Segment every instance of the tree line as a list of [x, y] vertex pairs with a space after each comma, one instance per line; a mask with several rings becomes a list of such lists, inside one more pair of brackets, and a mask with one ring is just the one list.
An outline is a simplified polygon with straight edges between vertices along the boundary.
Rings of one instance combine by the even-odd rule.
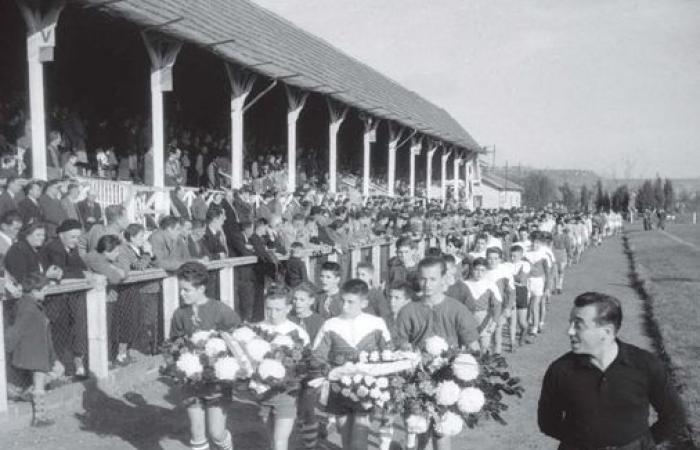
[[658, 176], [654, 179], [645, 180], [638, 190], [633, 191], [626, 185], [619, 186], [611, 192], [604, 188], [602, 180], [597, 181], [594, 190], [584, 184], [579, 187], [572, 186], [567, 181], [557, 187], [552, 179], [542, 172], [535, 172], [527, 175], [521, 182], [523, 188], [522, 199], [523, 205], [535, 208], [541, 208], [557, 204], [564, 207], [569, 211], [582, 211], [586, 212], [599, 211], [608, 212], [612, 211], [624, 213], [630, 209], [630, 201], [634, 201], [633, 207], [640, 211], [647, 209], [673, 211], [677, 206], [677, 200], [672, 181], [667, 178], [663, 180]]

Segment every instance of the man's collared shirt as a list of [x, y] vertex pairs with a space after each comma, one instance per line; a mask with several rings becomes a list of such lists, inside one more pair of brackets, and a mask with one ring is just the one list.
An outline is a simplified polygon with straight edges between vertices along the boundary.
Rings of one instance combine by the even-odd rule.
[[568, 445], [583, 447], [622, 446], [648, 434], [649, 405], [653, 406], [658, 415], [658, 421], [651, 426], [651, 433], [657, 443], [668, 437], [674, 425], [684, 424], [684, 411], [677, 393], [671, 384], [667, 373], [661, 361], [652, 354], [635, 346], [618, 341], [618, 355], [606, 370], [602, 371], [591, 363], [589, 355], [579, 355], [569, 352], [551, 364], [545, 375], [538, 407], [538, 420], [540, 428], [544, 433]]

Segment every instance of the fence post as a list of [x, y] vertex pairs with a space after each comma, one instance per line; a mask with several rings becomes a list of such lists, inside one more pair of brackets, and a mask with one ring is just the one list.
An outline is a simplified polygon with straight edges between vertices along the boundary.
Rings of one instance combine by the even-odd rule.
[[86, 292], [88, 350], [88, 356], [89, 370], [97, 379], [104, 379], [108, 377], [109, 363], [109, 344], [107, 328], [106, 293], [106, 288], [104, 285], [99, 287], [95, 287]]
[[438, 238], [438, 242], [440, 249], [444, 251], [446, 248], [446, 237], [444, 236], [442, 236]]
[[219, 284], [220, 300], [225, 304], [233, 309], [234, 309], [234, 266], [222, 268], [219, 272]]
[[172, 275], [163, 279], [163, 296], [162, 300], [163, 304], [163, 330], [165, 339], [169, 339], [170, 335], [170, 328], [173, 314], [179, 306], [179, 291], [177, 277]]
[[372, 246], [371, 251], [372, 265], [374, 268], [373, 278], [373, 282], [374, 286], [379, 287], [382, 281], [381, 278], [381, 246], [376, 244]]
[[0, 300], [0, 413], [7, 412], [8, 408], [7, 391], [7, 377], [5, 353], [4, 312], [4, 302]]
[[327, 261], [336, 262], [338, 262], [338, 254], [334, 252], [330, 252], [327, 257]]
[[395, 241], [389, 244], [389, 258], [396, 256], [396, 248]]
[[306, 255], [301, 258], [306, 268], [308, 280], [312, 283], [316, 284], [315, 271], [315, 265], [312, 264], [312, 258], [308, 255]]
[[350, 262], [351, 274], [351, 278], [355, 278], [357, 265], [358, 265], [361, 259], [361, 248], [357, 247], [356, 247], [350, 250]]

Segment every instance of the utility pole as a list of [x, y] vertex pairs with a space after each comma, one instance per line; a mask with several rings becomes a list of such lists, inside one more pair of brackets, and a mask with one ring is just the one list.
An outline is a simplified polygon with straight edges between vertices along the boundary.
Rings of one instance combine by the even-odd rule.
[[506, 207], [508, 207], [510, 203], [509, 201], [508, 186], [508, 162], [506, 159], [505, 166], [505, 171], [504, 175], [505, 181], [505, 193], [506, 203]]

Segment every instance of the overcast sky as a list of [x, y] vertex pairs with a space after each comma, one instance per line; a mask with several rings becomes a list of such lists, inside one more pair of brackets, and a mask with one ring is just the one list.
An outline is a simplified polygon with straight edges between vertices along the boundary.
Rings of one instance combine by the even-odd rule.
[[497, 164], [530, 165], [539, 167], [592, 169], [604, 176], [624, 177], [631, 170], [631, 176], [700, 177], [700, 0], [273, 0], [253, 0], [375, 68], [449, 111], [481, 145], [496, 145]]

